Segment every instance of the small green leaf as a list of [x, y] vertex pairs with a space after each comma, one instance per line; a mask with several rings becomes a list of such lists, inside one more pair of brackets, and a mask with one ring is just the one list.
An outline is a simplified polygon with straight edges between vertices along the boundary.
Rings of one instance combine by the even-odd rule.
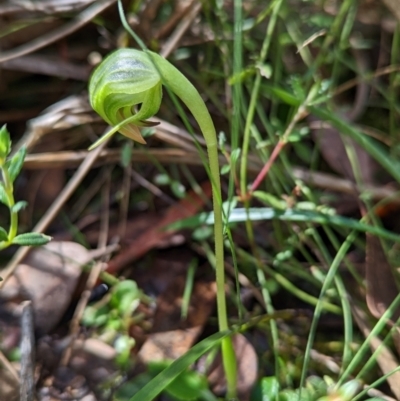
[[180, 199], [184, 198], [186, 193], [186, 189], [184, 185], [177, 181], [173, 181], [170, 186], [173, 193], [176, 197]]
[[[203, 391], [208, 389], [208, 384], [206, 378], [198, 373], [188, 370], [186, 370], [173, 380], [165, 389], [165, 391], [175, 398], [179, 400], [186, 401], [196, 400]], [[161, 372], [169, 366], [171, 365], [171, 361], [161, 361], [159, 362], [151, 362], [148, 367], [150, 372], [155, 375]]]
[[241, 149], [239, 148], [237, 148], [232, 151], [230, 155], [231, 163], [232, 165], [236, 163], [238, 160], [241, 153]]
[[129, 401], [133, 395], [139, 391], [139, 390], [152, 380], [152, 375], [147, 372], [137, 375], [131, 380], [121, 385], [116, 391], [113, 398], [114, 401]]
[[7, 163], [7, 166], [9, 170], [9, 174], [11, 180], [13, 183], [19, 174], [23, 166], [26, 154], [26, 147], [24, 146], [23, 145]]
[[6, 127], [6, 125], [3, 125], [0, 129], [0, 165], [3, 165], [5, 162], [7, 157], [10, 152], [11, 148], [11, 144], [10, 135]]
[[301, 102], [297, 97], [283, 89], [279, 87], [275, 86], [271, 87], [266, 87], [267, 90], [287, 104], [293, 106], [298, 106], [302, 103]]
[[132, 142], [128, 142], [124, 144], [121, 151], [121, 163], [124, 168], [126, 168], [130, 165], [131, 161], [132, 153]]
[[267, 205], [272, 207], [276, 209], [285, 209], [287, 205], [285, 201], [269, 193], [261, 191], [253, 191], [253, 196], [263, 202]]
[[301, 78], [297, 75], [291, 75], [290, 80], [289, 78], [289, 83], [296, 98], [301, 99], [305, 99], [306, 95], [305, 90], [305, 86]]
[[292, 143], [298, 142], [302, 140], [302, 137], [298, 131], [294, 132], [292, 132], [287, 138], [287, 142]]
[[342, 385], [337, 391], [338, 394], [343, 401], [349, 401], [354, 398], [355, 394], [356, 395], [360, 388], [360, 382], [357, 380], [352, 380]]
[[232, 167], [228, 164], [224, 165], [221, 168], [221, 175], [225, 175], [225, 174], [229, 173], [229, 172], [231, 168]]
[[27, 233], [21, 234], [15, 237], [12, 241], [12, 243], [16, 245], [27, 246], [37, 246], [44, 245], [51, 241], [52, 238], [46, 235], [40, 233], [30, 232], [32, 233]]
[[135, 281], [131, 280], [124, 280], [119, 283], [113, 287], [112, 292], [110, 303], [112, 307], [116, 308], [119, 312], [123, 314], [128, 313], [132, 313], [140, 303], [140, 292], [137, 285]]
[[171, 181], [169, 176], [170, 175], [162, 173], [164, 174], [157, 174], [154, 178], [153, 180], [156, 185], [166, 185], [170, 184]]
[[213, 232], [213, 231], [212, 227], [208, 226], [202, 226], [195, 229], [192, 234], [192, 238], [195, 240], [199, 241], [203, 241], [208, 239], [212, 236]]
[[248, 68], [243, 70], [236, 74], [232, 76], [228, 79], [228, 84], [230, 85], [234, 85], [245, 81], [246, 79], [255, 74], [256, 70], [254, 67], [250, 67]]
[[280, 388], [279, 383], [276, 377], [274, 376], [268, 376], [270, 377], [265, 377], [261, 379], [261, 383], [262, 400], [265, 401], [272, 401], [278, 399], [279, 389]]
[[82, 321], [84, 325], [89, 326], [94, 326], [98, 327], [102, 326], [106, 324], [108, 320], [110, 311], [108, 305], [104, 305], [98, 308], [94, 306], [88, 306], [85, 310]]
[[257, 69], [258, 67], [259, 72], [264, 78], [269, 79], [271, 78], [273, 70], [272, 71], [272, 67], [270, 64], [266, 64], [260, 62], [256, 64]]
[[19, 201], [11, 208], [12, 212], [17, 213], [26, 207], [28, 203], [25, 201]]
[[221, 131], [218, 136], [218, 141], [219, 147], [223, 150], [225, 149], [225, 145], [227, 141], [226, 135], [225, 132]]
[[121, 366], [124, 367], [128, 367], [131, 360], [130, 355], [131, 350], [135, 345], [135, 340], [131, 337], [128, 335], [120, 335], [116, 340], [114, 343], [114, 347], [118, 354], [116, 358], [116, 362]]
[[9, 205], [6, 193], [4, 188], [4, 184], [0, 182], [0, 202], [7, 206], [8, 207]]
[[8, 241], [8, 234], [6, 230], [2, 227], [0, 227], [0, 241]]

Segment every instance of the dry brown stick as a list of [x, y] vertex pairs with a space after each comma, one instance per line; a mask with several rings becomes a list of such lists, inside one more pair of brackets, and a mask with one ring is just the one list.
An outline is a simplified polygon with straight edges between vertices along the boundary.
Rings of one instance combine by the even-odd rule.
[[[24, 169], [30, 169], [68, 168], [73, 168], [79, 165], [88, 155], [88, 151], [61, 151], [59, 152], [48, 152], [28, 155], [25, 160]], [[154, 159], [164, 163], [186, 163], [190, 165], [201, 165], [202, 161], [196, 152], [190, 152], [178, 149], [144, 149], [146, 150], [132, 149], [132, 160], [135, 162], [150, 162]], [[107, 149], [100, 153], [96, 166], [118, 162], [121, 160], [121, 153], [120, 149]], [[222, 156], [221, 161], [227, 161]]]
[[20, 401], [34, 401], [35, 397], [35, 380], [34, 376], [35, 366], [35, 350], [34, 327], [32, 301], [24, 301], [22, 304], [21, 327], [21, 342], [20, 346], [21, 352], [21, 370], [20, 374], [21, 378], [20, 393]]
[[400, 22], [400, 0], [383, 0], [383, 2], [386, 6], [394, 15], [399, 22]]
[[18, 373], [15, 369], [14, 367], [6, 357], [0, 349], [0, 365], [2, 365], [9, 371], [11, 375], [15, 380], [18, 385], [20, 381]]
[[165, 43], [162, 48], [160, 53], [163, 57], [167, 57], [176, 47], [179, 41], [190, 26], [194, 19], [195, 19], [201, 8], [201, 2], [197, 2], [193, 4], [192, 3], [190, 12], [185, 16], [174, 32], [170, 37]]
[[[70, 344], [66, 349], [61, 360], [61, 366], [67, 366], [71, 357], [73, 347], [78, 336], [80, 324], [86, 307], [89, 301], [92, 291], [98, 280], [101, 273], [107, 266], [104, 261], [96, 264], [90, 271], [88, 279], [87, 278], [85, 289], [82, 293], [70, 324], [70, 336], [72, 340]], [[98, 245], [98, 249], [102, 249], [106, 248], [109, 228], [109, 214], [110, 209], [109, 204], [111, 179], [109, 175], [105, 185], [103, 186], [102, 193], [102, 205], [101, 224]]]
[[[133, 171], [131, 162], [128, 165], [124, 167], [121, 189], [120, 189], [122, 196], [121, 196], [119, 209], [118, 238], [119, 241], [125, 237], [129, 210], [130, 197], [131, 189], [131, 179]], [[132, 141], [129, 145], [132, 151]]]
[[190, 0], [186, 1], [181, 1], [175, 2], [175, 7], [173, 11], [168, 19], [154, 34], [154, 39], [161, 40], [167, 37], [175, 28], [178, 23], [183, 20], [185, 16], [189, 13], [194, 3], [199, 1], [197, 0]]
[[18, 47], [5, 52], [0, 56], [0, 63], [31, 53], [71, 34], [79, 29], [86, 24], [112, 4], [116, 2], [116, 0], [98, 0], [79, 14], [71, 21], [58, 28], [31, 41]]
[[[318, 172], [313, 172], [300, 167], [294, 167], [292, 171], [293, 177], [301, 180], [307, 184], [320, 188], [337, 192], [358, 195], [359, 192], [355, 183], [350, 180], [341, 178], [330, 174]], [[363, 190], [369, 192], [373, 200], [382, 200], [386, 198], [394, 198], [390, 200], [399, 203], [398, 190], [388, 187], [381, 187], [367, 184], [363, 186]]]
[[26, 56], [20, 57], [10, 60], [4, 62], [2, 66], [3, 69], [26, 72], [37, 74], [67, 78], [84, 81], [86, 82], [90, 73], [90, 69], [85, 65], [80, 65], [51, 57], [42, 55], [28, 55]]
[[[75, 167], [87, 157], [88, 152], [84, 151], [63, 151], [54, 153], [43, 153], [28, 155], [25, 160], [24, 168], [29, 169], [70, 168]], [[358, 191], [357, 186], [349, 180], [338, 177], [331, 174], [310, 171], [300, 167], [294, 167], [292, 171], [293, 177], [301, 180], [307, 184], [320, 188], [333, 191], [357, 195]], [[136, 162], [149, 162], [154, 158], [163, 163], [183, 163], [191, 165], [201, 165], [202, 162], [197, 153], [184, 151], [179, 149], [150, 149], [148, 150], [132, 149], [132, 159]], [[381, 200], [387, 198], [393, 198], [393, 202], [400, 202], [398, 195], [398, 190], [389, 187], [369, 185], [365, 185], [363, 189], [369, 192], [374, 200]], [[98, 164], [106, 164], [118, 162], [120, 159], [120, 150], [108, 149], [102, 151], [97, 159]], [[258, 171], [261, 163], [253, 158], [248, 170], [253, 173]], [[226, 160], [221, 156], [221, 163]]]
[[16, 0], [12, 0], [8, 3], [17, 3], [15, 4], [0, 4], [0, 15], [8, 15], [13, 14], [30, 12], [31, 14], [48, 15], [54, 15], [69, 12], [75, 12], [80, 10], [96, 0], [84, 0], [72, 2], [62, 1], [52, 0], [54, 1], [38, 1]]
[[[78, 169], [48, 210], [47, 212], [32, 230], [34, 232], [44, 232], [56, 216], [65, 203], [75, 191], [94, 164], [100, 154], [106, 145], [107, 141], [88, 154]], [[28, 253], [31, 247], [21, 247], [14, 255], [7, 267], [2, 273], [3, 281], [0, 282], [0, 290], [8, 279], [11, 276], [18, 265]]]
[[350, 89], [359, 84], [368, 77], [369, 78], [376, 78], [385, 75], [400, 71], [400, 65], [390, 65], [378, 69], [373, 72], [368, 73], [363, 76], [365, 77], [357, 77], [346, 82], [340, 85], [333, 91], [332, 96], [336, 96]]
[[70, 338], [71, 340], [68, 347], [67, 346], [64, 352], [60, 363], [62, 367], [63, 366], [67, 366], [71, 357], [73, 347], [78, 335], [80, 322], [82, 318], [85, 309], [89, 301], [91, 294], [92, 290], [99, 278], [102, 271], [104, 271], [107, 266], [107, 264], [103, 262], [98, 262], [93, 266], [91, 270], [87, 281], [85, 290], [82, 293], [79, 301], [74, 313], [70, 326]]

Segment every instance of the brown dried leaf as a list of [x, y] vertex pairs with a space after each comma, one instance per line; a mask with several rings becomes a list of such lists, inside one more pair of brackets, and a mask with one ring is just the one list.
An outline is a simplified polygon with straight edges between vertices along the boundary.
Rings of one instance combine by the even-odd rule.
[[[150, 250], [164, 243], [166, 239], [170, 238], [175, 234], [175, 230], [166, 230], [165, 227], [179, 220], [192, 216], [200, 210], [204, 206], [205, 198], [197, 194], [193, 191], [190, 191], [185, 198], [180, 201], [169, 208], [163, 217], [155, 224], [151, 226], [137, 238], [132, 242], [131, 246], [123, 250], [109, 262], [107, 269], [108, 273], [112, 274], [116, 273], [128, 264], [138, 259], [144, 255]], [[202, 189], [205, 197], [211, 197], [211, 185], [209, 181], [202, 184]]]
[[315, 141], [318, 145], [321, 153], [326, 161], [333, 170], [345, 177], [353, 181], [355, 180], [352, 166], [348, 157], [344, 143], [344, 140], [350, 146], [354, 148], [357, 158], [363, 182], [366, 183], [372, 183], [375, 172], [376, 165], [370, 155], [358, 144], [349, 138], [341, 136], [335, 128], [328, 126], [326, 122], [318, 121], [315, 117], [311, 116], [307, 119], [311, 122], [312, 134]]
[[[372, 315], [378, 319], [384, 314], [398, 294], [398, 290], [395, 281], [391, 267], [388, 262], [379, 238], [368, 233], [367, 232], [366, 237], [366, 299], [368, 307]], [[392, 317], [391, 322], [396, 321], [400, 316], [400, 310], [397, 310]]]
[[[233, 345], [237, 360], [237, 386], [238, 396], [241, 401], [245, 401], [249, 400], [251, 391], [258, 376], [258, 359], [257, 354], [253, 346], [243, 334], [237, 334], [232, 337]], [[211, 365], [208, 375], [208, 379], [210, 384], [216, 394], [223, 394], [226, 390], [226, 383], [224, 371], [220, 354]], [[199, 363], [204, 365], [205, 361], [205, 357], [202, 357]]]
[[172, 282], [166, 290], [159, 297], [157, 301], [158, 307], [154, 319], [153, 333], [151, 333], [139, 352], [139, 356], [142, 362], [146, 363], [159, 360], [168, 359], [176, 359], [188, 351], [196, 340], [213, 309], [215, 300], [216, 288], [214, 282], [198, 281], [195, 282], [189, 308], [188, 317], [185, 321], [181, 319], [182, 296], [185, 285], [185, 280], [182, 275]]
[[[377, 360], [379, 366], [383, 374], [386, 374], [391, 372], [399, 366], [399, 363], [395, 356], [385, 344], [377, 337], [373, 337], [369, 344], [373, 353], [378, 347], [381, 347]], [[357, 324], [364, 336], [366, 337], [370, 334], [371, 330], [368, 318], [361, 308], [359, 308], [352, 302], [352, 313]], [[387, 381], [393, 394], [400, 400], [400, 371], [387, 377]]]
[[400, 20], [400, 0], [383, 0], [383, 2], [390, 11], [396, 18], [399, 22]]

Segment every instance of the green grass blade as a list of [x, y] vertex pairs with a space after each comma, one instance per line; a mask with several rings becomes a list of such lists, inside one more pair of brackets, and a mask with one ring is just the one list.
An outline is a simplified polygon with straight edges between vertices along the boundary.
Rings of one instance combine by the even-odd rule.
[[361, 146], [384, 168], [400, 183], [400, 163], [394, 160], [382, 146], [381, 144], [374, 141], [358, 130], [350, 125], [347, 121], [328, 110], [313, 106], [308, 106], [308, 110], [314, 115], [325, 121], [330, 122], [332, 126], [338, 129], [343, 134], [347, 135], [354, 140]]
[[173, 362], [169, 367], [164, 370], [148, 383], [129, 400], [131, 401], [151, 401], [158, 395], [175, 379], [186, 369], [200, 357], [212, 348], [220, 343], [223, 339], [232, 334], [232, 331], [228, 330], [227, 331], [219, 332], [203, 340], [194, 346], [184, 355]]
[[[283, 221], [301, 222], [310, 223], [315, 223], [323, 225], [331, 225], [363, 232], [368, 232], [389, 240], [400, 241], [400, 235], [389, 231], [383, 228], [377, 226], [373, 226], [354, 219], [336, 215], [330, 215], [313, 211], [292, 209], [282, 210], [278, 210], [271, 208], [251, 208], [247, 210], [243, 208], [237, 208], [232, 211], [229, 217], [229, 223], [245, 222], [248, 218], [252, 221], [259, 221], [277, 219]], [[179, 221], [170, 225], [166, 228], [175, 230], [191, 228], [195, 228], [202, 224], [213, 225], [213, 213], [202, 213], [193, 217]]]

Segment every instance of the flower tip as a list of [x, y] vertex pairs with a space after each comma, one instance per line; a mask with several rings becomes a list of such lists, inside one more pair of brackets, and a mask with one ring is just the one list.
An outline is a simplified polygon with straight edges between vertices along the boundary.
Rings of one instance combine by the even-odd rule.
[[141, 144], [146, 144], [146, 142], [144, 138], [142, 136], [138, 127], [131, 125], [133, 126], [128, 126], [121, 128], [119, 132], [125, 136]]

